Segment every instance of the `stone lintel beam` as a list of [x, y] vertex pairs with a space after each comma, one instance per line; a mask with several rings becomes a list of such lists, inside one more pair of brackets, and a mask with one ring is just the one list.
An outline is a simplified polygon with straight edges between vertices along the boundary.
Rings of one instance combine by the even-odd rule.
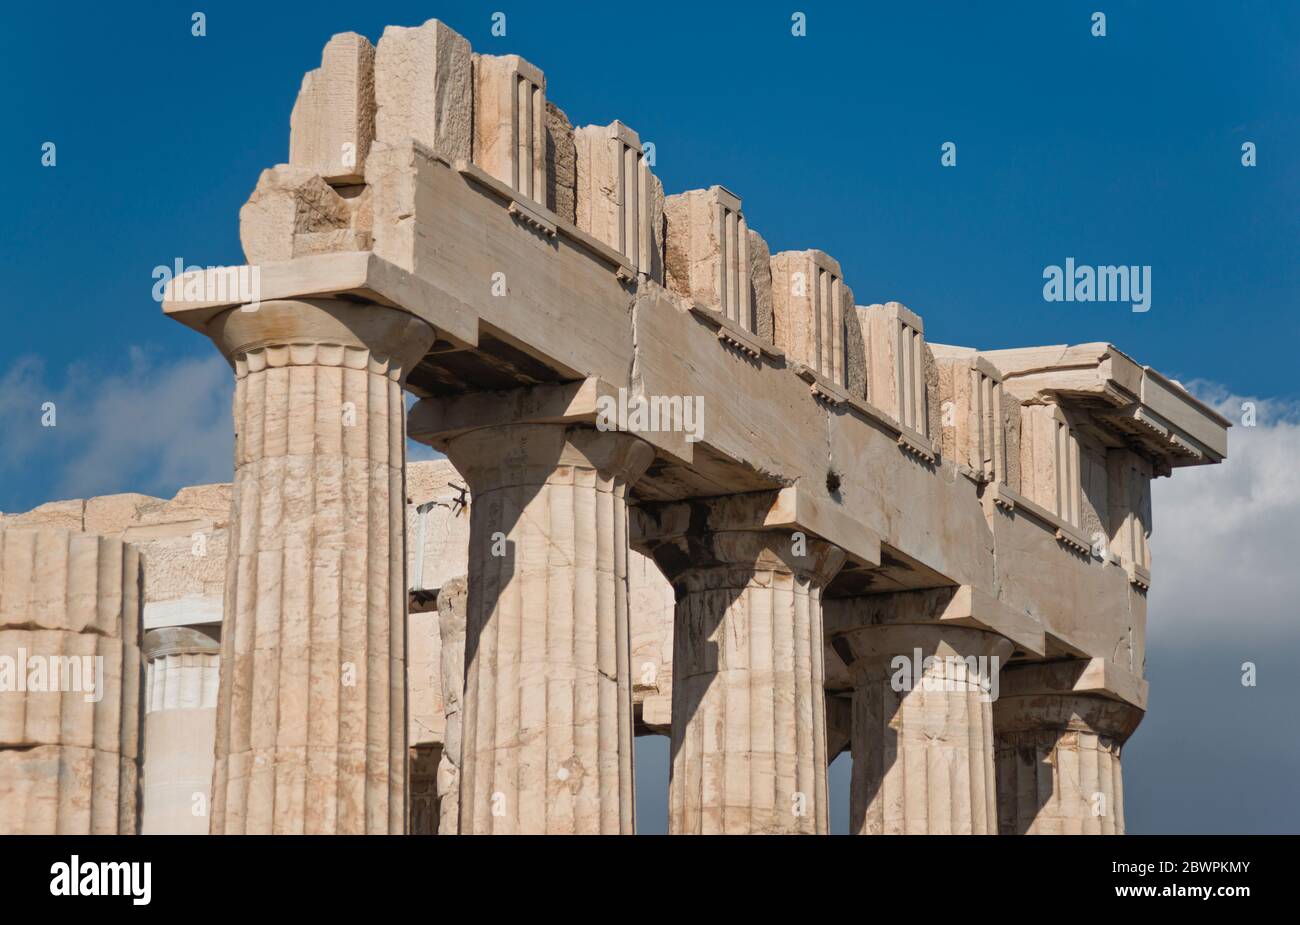
[[477, 188], [493, 194], [515, 219], [550, 239], [562, 236], [566, 240], [571, 241], [602, 265], [608, 267], [624, 283], [630, 283], [636, 276], [636, 270], [625, 254], [543, 205], [526, 198], [521, 201], [519, 192], [472, 162], [459, 161], [449, 165]]
[[869, 568], [881, 565], [881, 541], [875, 533], [832, 505], [813, 496], [799, 483], [782, 489], [668, 503], [641, 503], [636, 509], [632, 530], [633, 546], [646, 549], [684, 538], [701, 529], [712, 531], [772, 530], [804, 533], [810, 538], [819, 538], [840, 548], [852, 563]]
[[199, 630], [186, 626], [168, 626], [151, 630], [144, 635], [142, 643], [142, 654], [146, 662], [172, 655], [214, 654], [219, 652], [220, 644], [218, 640]]
[[1012, 608], [986, 592], [969, 585], [868, 595], [828, 601], [826, 607], [826, 630], [829, 638], [865, 627], [883, 625], [936, 623], [941, 625], [964, 626], [1000, 634], [1014, 643], [1018, 650], [1040, 657], [1047, 651], [1043, 627], [1033, 615]]
[[[407, 426], [410, 438], [444, 452], [451, 439], [475, 429], [516, 424], [597, 423], [598, 417], [618, 408], [620, 389], [601, 379], [590, 377], [576, 382], [542, 385], [501, 392], [471, 392], [452, 396], [424, 398], [413, 406]], [[679, 465], [690, 465], [693, 458], [693, 445], [682, 432], [667, 430], [636, 431], [636, 435], [655, 448], [658, 454]], [[624, 389], [623, 402], [636, 402], [637, 395], [628, 396]]]
[[366, 250], [305, 256], [278, 263], [250, 266], [232, 266], [200, 269], [171, 280], [164, 291], [163, 311], [166, 315], [207, 336], [210, 320], [233, 308], [254, 304], [256, 300], [240, 297], [240, 274], [258, 284], [257, 302], [338, 297], [349, 301], [401, 308], [435, 328], [438, 338], [464, 348], [478, 345], [478, 317], [471, 309], [441, 293], [435, 286]]

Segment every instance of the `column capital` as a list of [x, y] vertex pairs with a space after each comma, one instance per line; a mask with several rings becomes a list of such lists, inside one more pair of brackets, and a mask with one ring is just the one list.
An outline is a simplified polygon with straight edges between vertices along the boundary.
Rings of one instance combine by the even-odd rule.
[[202, 329], [234, 367], [238, 376], [270, 366], [335, 366], [362, 369], [385, 374], [398, 382], [421, 359], [435, 337], [434, 329], [426, 322], [401, 308], [333, 299], [296, 299], [263, 301], [250, 310], [250, 306], [232, 307], [210, 318]]
[[[797, 576], [824, 586], [837, 574], [847, 559], [844, 549], [813, 534], [786, 526], [769, 526], [766, 522], [781, 493], [777, 491], [747, 493], [663, 504], [639, 504], [634, 522], [634, 543], [651, 554], [664, 575], [673, 583], [686, 582], [690, 590], [706, 590], [724, 587], [744, 587], [756, 572], [768, 571]], [[726, 576], [732, 571], [737, 584]]]
[[1015, 646], [1005, 636], [983, 629], [930, 622], [892, 623], [851, 630], [834, 638], [831, 644], [850, 665], [854, 678], [852, 745], [851, 829], [861, 834], [993, 834], [997, 827], [997, 799], [991, 702], [997, 702], [999, 670]]
[[1112, 739], [1121, 744], [1130, 737], [1142, 720], [1144, 712], [1126, 703], [1095, 695], [1066, 693], [1030, 696], [1017, 696], [1004, 693], [994, 705], [994, 720], [999, 737], [1046, 730], [1087, 733]]
[[1122, 834], [1124, 830], [1123, 791], [1120, 757], [1122, 747], [1144, 717], [1141, 707], [1093, 689], [1079, 689], [1089, 683], [1089, 668], [1097, 660], [1064, 659], [1047, 662], [1022, 663], [1010, 666], [1001, 674], [1002, 694], [993, 704], [992, 714], [996, 737], [999, 795], [999, 830], [1008, 834]]
[[218, 654], [220, 650], [220, 641], [198, 630], [183, 626], [156, 628], [145, 633], [142, 642], [142, 654], [147, 662], [170, 655], [203, 654]]
[[1051, 662], [1036, 662], [1013, 665], [1004, 670], [1001, 679], [1002, 694], [993, 710], [999, 735], [1048, 729], [1089, 733], [1116, 739], [1120, 744], [1130, 737], [1145, 715], [1144, 710], [1122, 700], [1099, 693], [1075, 690], [1074, 683], [1089, 664], [1086, 660], [1071, 659]]
[[654, 460], [655, 452], [649, 443], [630, 433], [598, 430], [587, 424], [538, 423], [499, 425], [466, 432], [449, 439], [446, 446], [447, 456], [475, 493], [482, 494], [496, 489], [557, 483], [570, 479], [575, 470], [591, 471], [621, 484], [621, 490], [636, 482]]
[[932, 656], [940, 660], [978, 658], [996, 659], [994, 666], [1003, 665], [1015, 649], [1012, 641], [998, 633], [981, 629], [936, 623], [877, 625], [853, 630], [834, 637], [838, 642], [836, 649], [855, 676], [871, 678], [887, 677], [893, 673], [892, 662], [900, 656], [910, 658], [918, 648], [924, 657]]

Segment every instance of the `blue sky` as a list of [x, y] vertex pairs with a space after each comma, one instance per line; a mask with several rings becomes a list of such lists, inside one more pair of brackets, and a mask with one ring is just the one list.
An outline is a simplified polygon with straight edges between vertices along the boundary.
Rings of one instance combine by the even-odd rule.
[[[1290, 3], [1069, 2], [622, 4], [393, 2], [191, 3], [23, 4], [6, 11], [0, 38], [0, 92], [7, 128], [0, 146], [10, 218], [0, 228], [7, 287], [0, 358], [0, 510], [22, 510], [49, 499], [134, 489], [167, 496], [186, 483], [229, 479], [229, 377], [207, 341], [163, 317], [150, 296], [155, 265], [240, 263], [237, 214], [263, 168], [287, 160], [288, 116], [301, 79], [332, 33], [352, 30], [377, 40], [385, 25], [414, 25], [436, 15], [466, 36], [479, 52], [522, 54], [547, 72], [548, 94], [578, 125], [622, 119], [656, 147], [656, 170], [669, 193], [721, 182], [743, 197], [747, 220], [777, 249], [821, 247], [839, 260], [860, 304], [898, 299], [923, 316], [929, 340], [986, 348], [1106, 340], [1167, 374], [1226, 396], [1259, 398], [1277, 413], [1255, 436], [1293, 437], [1285, 421], [1300, 401], [1294, 356], [1300, 291], [1300, 5]], [[1042, 300], [1043, 268], [1071, 257], [1084, 264], [1151, 265], [1152, 305], [1145, 314], [1114, 303], [1049, 303]], [[1296, 500], [1291, 472], [1237, 465], [1253, 482], [1197, 472], [1197, 489]], [[40, 403], [56, 401], [60, 427], [40, 428]], [[1163, 561], [1157, 506], [1156, 574], [1191, 560]], [[940, 167], [940, 145], [957, 144], [957, 166]], [[792, 11], [807, 14], [807, 37], [791, 36]], [[191, 36], [191, 12], [207, 14], [207, 36]], [[1090, 15], [1106, 12], [1107, 36], [1091, 36]], [[41, 144], [57, 144], [57, 167], [41, 166]], [[1241, 145], [1257, 145], [1258, 167], [1241, 166]], [[491, 36], [491, 13], [506, 13], [506, 37]], [[1171, 826], [1171, 814], [1141, 821], [1153, 831]], [[1294, 748], [1281, 759], [1283, 770], [1300, 772]], [[1274, 608], [1294, 600], [1294, 580]], [[1274, 612], [1274, 630], [1293, 627]]]

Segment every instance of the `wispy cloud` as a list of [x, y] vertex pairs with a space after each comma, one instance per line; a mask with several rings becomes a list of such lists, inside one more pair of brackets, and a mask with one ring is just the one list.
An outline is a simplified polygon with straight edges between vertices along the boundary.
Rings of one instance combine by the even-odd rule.
[[[1172, 478], [1158, 479], [1153, 486], [1153, 586], [1150, 597], [1150, 633], [1163, 644], [1177, 645], [1221, 633], [1300, 637], [1300, 579], [1296, 563], [1296, 525], [1300, 520], [1300, 405], [1234, 395], [1220, 386], [1193, 382], [1189, 387], [1235, 423], [1229, 435], [1229, 459], [1221, 465], [1176, 470]], [[1243, 425], [1244, 407], [1253, 402], [1254, 426]]]
[[[232, 471], [231, 372], [222, 357], [215, 355], [168, 360], [141, 348], [131, 348], [126, 368], [108, 372], [81, 361], [59, 371], [34, 356], [19, 358], [0, 377], [0, 419], [4, 424], [4, 440], [0, 447], [0, 468], [7, 482], [2, 498], [6, 509], [18, 510], [50, 500], [131, 491], [168, 497], [185, 485], [230, 480]], [[45, 426], [48, 403], [53, 403], [54, 427]]]
[[[1149, 597], [1147, 675], [1151, 688], [1148, 715], [1124, 751], [1125, 797], [1130, 833], [1272, 833], [1300, 831], [1300, 807], [1294, 798], [1294, 782], [1300, 774], [1300, 739], [1293, 734], [1295, 706], [1300, 700], [1300, 573], [1296, 565], [1295, 525], [1300, 516], [1300, 405], [1239, 396], [1211, 383], [1189, 383], [1190, 388], [1235, 423], [1229, 438], [1229, 458], [1223, 465], [1179, 470], [1154, 484], [1153, 585]], [[1243, 425], [1246, 402], [1254, 402], [1255, 426]], [[1254, 685], [1242, 684], [1247, 663], [1255, 669]]]
[[[59, 370], [35, 356], [20, 357], [0, 377], [0, 509], [12, 512], [29, 509], [47, 501], [132, 491], [169, 498], [182, 486], [231, 481], [233, 432], [230, 406], [234, 381], [228, 364], [216, 353], [168, 360], [150, 349], [132, 348], [124, 369], [106, 371], [85, 360]], [[442, 458], [442, 453], [408, 440], [407, 451], [410, 461]], [[42, 426], [45, 403], [53, 402], [55, 427]]]

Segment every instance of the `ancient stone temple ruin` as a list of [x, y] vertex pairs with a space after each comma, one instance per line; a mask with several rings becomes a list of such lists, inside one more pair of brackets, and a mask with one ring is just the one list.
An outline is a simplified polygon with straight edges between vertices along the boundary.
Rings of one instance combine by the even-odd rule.
[[[1122, 833], [1121, 748], [1142, 717], [1152, 478], [1225, 459], [1227, 422], [1173, 381], [1105, 343], [981, 351], [929, 342], [921, 316], [899, 303], [858, 304], [849, 269], [816, 248], [771, 253], [734, 192], [720, 185], [666, 196], [637, 131], [621, 122], [575, 127], [548, 97], [544, 71], [519, 57], [478, 54], [443, 23], [335, 36], [304, 80], [290, 118], [289, 162], [264, 170], [239, 219], [248, 269], [199, 271], [173, 280], [164, 313], [211, 340], [234, 371], [234, 483], [186, 488], [169, 501], [134, 494], [49, 503], [0, 524], [0, 657], [103, 656], [96, 699], [35, 689], [0, 692], [0, 833], [634, 833], [634, 736], [671, 737], [670, 830], [674, 833], [827, 833], [827, 763], [851, 750], [851, 829], [858, 833]], [[406, 464], [407, 436], [447, 458]], [[252, 298], [225, 284], [253, 278]]]

